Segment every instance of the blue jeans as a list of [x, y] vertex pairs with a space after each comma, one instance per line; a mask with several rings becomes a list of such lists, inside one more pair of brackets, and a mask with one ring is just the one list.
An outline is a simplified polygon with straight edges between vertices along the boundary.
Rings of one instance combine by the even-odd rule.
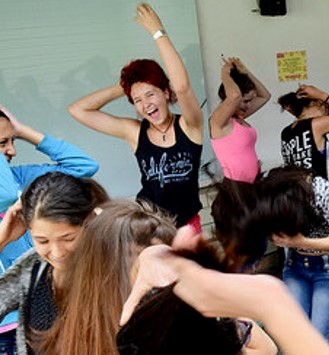
[[16, 330], [13, 330], [8, 332], [0, 334], [0, 355], [13, 355], [17, 354], [16, 345]]
[[329, 342], [329, 262], [328, 255], [324, 256], [306, 256], [298, 254], [295, 250], [289, 250], [283, 271], [283, 279], [292, 294], [302, 307], [315, 327]]

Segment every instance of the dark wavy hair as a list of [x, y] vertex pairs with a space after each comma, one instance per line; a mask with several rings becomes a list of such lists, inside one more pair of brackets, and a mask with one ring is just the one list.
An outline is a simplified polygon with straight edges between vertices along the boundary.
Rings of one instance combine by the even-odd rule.
[[253, 184], [226, 179], [215, 185], [217, 193], [211, 207], [211, 212], [215, 226], [215, 235], [224, 248], [225, 256], [226, 270], [233, 272], [238, 271], [258, 261], [266, 250], [267, 239], [271, 239], [273, 234], [279, 235], [283, 233], [292, 237], [300, 233], [308, 235], [312, 226], [321, 221], [323, 217], [317, 215], [313, 207], [314, 194], [311, 182], [312, 172], [300, 167], [291, 165], [272, 169], [266, 174], [256, 180]]
[[279, 97], [277, 101], [283, 110], [289, 109], [289, 113], [290, 111], [294, 116], [298, 118], [302, 113], [304, 108], [310, 106], [312, 101], [314, 101], [315, 100], [304, 98], [298, 98], [296, 92], [291, 92], [286, 94]]
[[78, 178], [59, 172], [50, 172], [35, 179], [24, 191], [21, 197], [23, 208], [23, 215], [25, 223], [29, 227], [34, 218], [44, 218], [51, 221], [59, 221], [81, 226], [88, 216], [96, 206], [109, 200], [110, 199], [104, 188], [94, 180], [90, 178]]
[[267, 235], [265, 235], [258, 230], [258, 214], [254, 212], [257, 210], [257, 198], [256, 191], [253, 184], [245, 182], [234, 181], [229, 179], [224, 179], [223, 182], [216, 184], [217, 194], [211, 206], [211, 214], [214, 220], [216, 237], [223, 247], [225, 253], [225, 257], [224, 261], [226, 270], [230, 272], [237, 272], [249, 267], [259, 260], [265, 252], [267, 243]]
[[178, 100], [175, 94], [170, 85], [170, 81], [164, 71], [161, 67], [156, 61], [148, 59], [138, 59], [132, 61], [121, 69], [120, 84], [128, 98], [129, 102], [133, 104], [133, 101], [131, 95], [131, 89], [133, 85], [138, 82], [148, 83], [155, 86], [159, 88], [163, 91], [167, 91], [169, 95], [169, 101], [172, 105]]
[[256, 184], [258, 198], [257, 205], [257, 210], [260, 230], [270, 238], [272, 234], [279, 234], [284, 233], [292, 237], [299, 233], [308, 235], [310, 231], [310, 226], [316, 217], [313, 206], [314, 194], [311, 182], [312, 176], [312, 172], [304, 168], [293, 165], [283, 166], [272, 169], [261, 179]]

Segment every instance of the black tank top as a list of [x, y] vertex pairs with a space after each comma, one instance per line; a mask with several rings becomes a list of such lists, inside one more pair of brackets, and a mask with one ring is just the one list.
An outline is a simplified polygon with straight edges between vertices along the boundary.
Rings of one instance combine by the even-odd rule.
[[285, 165], [294, 164], [312, 170], [317, 175], [327, 178], [326, 167], [326, 152], [318, 150], [315, 143], [312, 128], [312, 122], [313, 118], [301, 120], [293, 127], [290, 125], [285, 127], [281, 133], [281, 151], [283, 159]]
[[139, 136], [138, 146], [135, 155], [137, 159], [141, 174], [141, 180], [142, 188], [136, 197], [139, 199], [145, 199], [150, 201], [169, 212], [176, 217], [177, 225], [179, 227], [187, 223], [202, 207], [199, 196], [198, 176], [202, 146], [191, 141], [182, 130], [179, 124], [180, 117], [176, 115], [174, 124], [176, 143], [170, 147], [160, 147], [150, 142], [147, 133], [149, 122], [145, 119], [142, 121]]

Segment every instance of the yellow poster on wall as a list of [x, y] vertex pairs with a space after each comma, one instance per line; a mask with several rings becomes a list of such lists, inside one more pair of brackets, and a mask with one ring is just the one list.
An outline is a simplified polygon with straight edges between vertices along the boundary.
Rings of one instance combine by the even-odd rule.
[[278, 77], [279, 81], [284, 81], [303, 80], [307, 79], [307, 70], [306, 55], [306, 51], [294, 51], [288, 52], [277, 53], [277, 57]]

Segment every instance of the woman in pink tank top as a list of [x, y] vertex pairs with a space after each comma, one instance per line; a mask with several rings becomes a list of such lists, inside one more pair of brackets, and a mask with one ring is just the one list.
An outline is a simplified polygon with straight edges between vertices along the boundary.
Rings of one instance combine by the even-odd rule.
[[211, 115], [209, 121], [209, 128], [212, 147], [217, 158], [223, 170], [224, 177], [234, 180], [248, 182], [252, 183], [259, 172], [259, 163], [255, 148], [256, 138], [257, 140], [256, 130], [244, 120], [258, 110], [270, 99], [271, 95], [264, 85], [252, 74], [238, 58], [227, 58], [222, 57], [223, 64], [221, 74], [222, 83], [219, 88], [218, 94], [222, 101]]

